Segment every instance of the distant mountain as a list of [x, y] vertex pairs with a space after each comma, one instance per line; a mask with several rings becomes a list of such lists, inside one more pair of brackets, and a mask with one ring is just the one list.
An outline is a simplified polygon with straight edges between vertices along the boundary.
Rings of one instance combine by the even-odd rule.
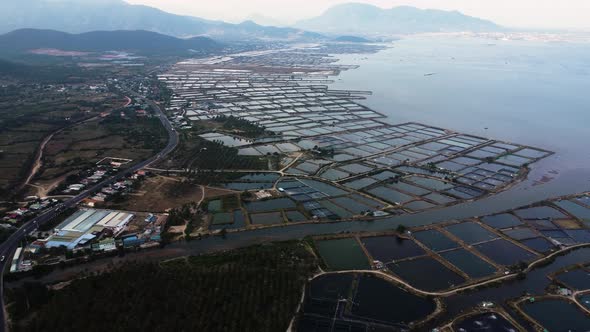
[[306, 33], [294, 28], [268, 28], [253, 24], [231, 24], [217, 21], [213, 21], [187, 16], [175, 15], [151, 7], [138, 5], [131, 5], [121, 0], [0, 0], [0, 34], [23, 28], [48, 29], [73, 33], [81, 33], [93, 31], [130, 30], [145, 30], [178, 37], [209, 36], [215, 39], [224, 40], [286, 39], [317, 38], [322, 37], [314, 33]]
[[249, 21], [255, 22], [256, 24], [264, 26], [268, 26], [283, 27], [287, 25], [285, 23], [267, 16], [266, 16], [259, 14], [253, 14], [249, 16], [248, 16], [246, 20]]
[[333, 41], [339, 42], [358, 43], [369, 43], [372, 41], [370, 40], [362, 37], [354, 36], [340, 36], [338, 37], [333, 39]]
[[312, 31], [343, 34], [384, 35], [435, 32], [478, 31], [495, 31], [501, 28], [492, 22], [468, 16], [456, 11], [424, 10], [407, 6], [396, 7], [389, 9], [383, 9], [371, 5], [355, 3], [349, 3], [336, 6], [329, 9], [321, 16], [296, 23], [296, 27]]
[[195, 37], [188, 39], [181, 39], [147, 31], [99, 31], [80, 34], [71, 34], [52, 30], [20, 29], [0, 36], [0, 53], [22, 53], [37, 49], [57, 49], [67, 51], [94, 52], [115, 51], [130, 51], [138, 54], [153, 55], [186, 55], [197, 52], [210, 51], [221, 48], [220, 44], [206, 37]]

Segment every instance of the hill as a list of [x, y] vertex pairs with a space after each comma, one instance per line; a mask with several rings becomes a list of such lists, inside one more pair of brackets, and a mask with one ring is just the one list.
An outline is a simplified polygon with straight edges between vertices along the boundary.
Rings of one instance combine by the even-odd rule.
[[321, 37], [317, 34], [308, 33], [292, 28], [269, 28], [251, 24], [232, 24], [193, 17], [171, 14], [148, 6], [132, 5], [120, 0], [1, 0], [0, 5], [0, 34], [19, 29], [30, 28], [62, 31], [70, 33], [81, 33], [93, 31], [132, 30], [144, 30], [179, 37], [207, 36], [221, 40], [290, 39], [297, 39], [306, 38], [311, 39]]
[[501, 28], [492, 22], [468, 16], [456, 11], [424, 10], [407, 6], [396, 7], [389, 9], [382, 9], [373, 5], [350, 3], [332, 7], [319, 17], [302, 21], [296, 24], [298, 28], [321, 32], [342, 34], [347, 33], [369, 35], [380, 35], [403, 34], [434, 32], [481, 31], [496, 31]]
[[35, 49], [57, 49], [67, 51], [92, 52], [119, 51], [129, 51], [137, 54], [150, 55], [185, 55], [197, 52], [206, 52], [221, 48], [220, 44], [207, 37], [196, 37], [188, 39], [181, 39], [147, 31], [98, 31], [79, 34], [73, 34], [51, 30], [21, 29], [0, 36], [0, 55], [26, 53]]
[[335, 37], [334, 41], [339, 42], [358, 43], [369, 43], [372, 41], [370, 40], [362, 37], [354, 36], [340, 36], [336, 38]]

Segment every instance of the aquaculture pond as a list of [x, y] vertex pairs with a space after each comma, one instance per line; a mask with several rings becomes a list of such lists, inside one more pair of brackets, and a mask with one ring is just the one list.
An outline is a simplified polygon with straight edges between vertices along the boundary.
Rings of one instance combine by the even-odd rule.
[[227, 183], [223, 184], [223, 187], [227, 189], [239, 191], [262, 190], [269, 189], [273, 187], [273, 183], [265, 182], [229, 182], [231, 183]]
[[590, 249], [580, 249], [557, 257], [548, 265], [539, 266], [528, 273], [526, 279], [515, 279], [501, 284], [496, 287], [487, 287], [454, 295], [445, 299], [445, 312], [438, 316], [431, 322], [428, 323], [424, 330], [428, 331], [433, 328], [442, 326], [442, 325], [467, 311], [477, 307], [484, 301], [490, 301], [508, 311], [508, 314], [524, 327], [525, 331], [535, 331], [529, 322], [521, 318], [507, 305], [507, 301], [520, 298], [524, 291], [537, 296], [544, 294], [551, 281], [547, 276], [568, 266], [582, 262], [588, 262], [590, 255]]
[[493, 332], [504, 332], [517, 331], [516, 327], [500, 314], [492, 312], [482, 313], [469, 316], [455, 323], [453, 327], [455, 331], [466, 332], [488, 331]]
[[430, 249], [434, 251], [440, 251], [457, 248], [459, 247], [459, 244], [453, 241], [445, 235], [437, 230], [428, 230], [417, 232], [413, 234], [416, 239]]
[[486, 277], [492, 275], [496, 272], [496, 268], [492, 265], [465, 249], [457, 249], [459, 250], [448, 251], [440, 254], [443, 258], [464, 272], [470, 277], [476, 279]]
[[465, 282], [465, 279], [436, 260], [432, 258], [418, 258], [418, 259], [387, 264], [387, 267], [394, 273], [411, 285], [419, 289], [427, 291], [439, 291], [457, 286]]
[[567, 216], [561, 212], [554, 208], [546, 206], [538, 206], [540, 207], [535, 207], [513, 211], [516, 215], [523, 219], [547, 219], [551, 218], [554, 219], [558, 219], [567, 218]]
[[421, 200], [417, 200], [406, 204], [403, 206], [406, 208], [413, 211], [418, 211], [430, 209], [436, 207], [436, 205]]
[[306, 293], [304, 303], [304, 312], [322, 315], [326, 315], [330, 316], [334, 314], [336, 308], [336, 304], [339, 299], [346, 298], [350, 293], [355, 275], [351, 273], [345, 273], [343, 274], [327, 274], [319, 276], [313, 279], [306, 288]]
[[234, 210], [232, 213], [232, 218], [233, 216], [231, 223], [220, 224], [216, 224], [215, 221], [215, 216], [213, 222], [210, 228], [211, 230], [228, 229], [237, 229], [244, 228], [246, 227], [246, 223], [244, 215], [242, 211], [242, 210], [237, 209], [239, 210]]
[[516, 240], [522, 240], [527, 239], [534, 238], [539, 236], [539, 234], [537, 233], [532, 229], [528, 227], [518, 227], [520, 228], [516, 228], [508, 230], [503, 231], [504, 234]]
[[314, 278], [306, 289], [303, 309], [297, 322], [297, 331], [305, 332], [322, 331], [383, 331], [396, 331], [400, 328], [407, 328], [408, 323], [423, 320], [436, 310], [436, 304], [433, 300], [412, 294], [383, 279], [370, 274], [345, 273], [343, 274], [327, 274]]
[[266, 225], [281, 224], [284, 222], [282, 213], [280, 212], [269, 212], [265, 213], [262, 213], [250, 214], [250, 219], [253, 225]]
[[473, 222], [466, 222], [460, 224], [452, 225], [445, 228], [448, 231], [460, 239], [469, 244], [477, 243], [494, 239], [499, 237], [497, 235], [484, 228], [478, 224]]
[[566, 200], [562, 201], [556, 202], [553, 203], [567, 211], [571, 214], [577, 217], [582, 220], [586, 223], [590, 223], [590, 209], [573, 202], [571, 201]]
[[250, 212], [262, 212], [273, 211], [283, 209], [293, 209], [297, 207], [294, 201], [288, 198], [284, 197], [285, 198], [280, 198], [260, 201], [248, 203], [246, 205], [246, 209]]
[[559, 299], [545, 299], [540, 301], [530, 302], [526, 302], [520, 305], [523, 311], [547, 330], [553, 332], [585, 332], [590, 330], [590, 317], [584, 314], [575, 304]]
[[211, 220], [212, 225], [218, 225], [231, 224], [233, 221], [233, 214], [231, 213], [215, 213], [212, 218], [212, 222]]
[[590, 309], [590, 294], [585, 294], [577, 297], [577, 299], [581, 305], [582, 305], [588, 309], [589, 311]]
[[308, 220], [301, 212], [295, 211], [286, 211], [285, 214], [286, 217], [289, 222], [302, 222]]
[[280, 178], [279, 174], [273, 173], [250, 173], [239, 178], [240, 181], [264, 182], [274, 182]]
[[376, 197], [388, 202], [396, 204], [401, 204], [409, 201], [413, 199], [411, 196], [404, 194], [400, 192], [384, 186], [380, 186], [373, 189], [367, 190], [367, 192]]
[[557, 275], [557, 279], [569, 287], [573, 288], [575, 290], [590, 290], [590, 272], [585, 269], [576, 269], [574, 270], [568, 271], [561, 273]]
[[426, 254], [424, 250], [413, 241], [396, 236], [379, 236], [377, 237], [370, 237], [362, 238], [361, 241], [369, 253], [373, 258], [382, 262], [387, 263], [394, 261], [411, 257], [421, 256]]
[[486, 256], [498, 264], [508, 266], [516, 264], [520, 262], [529, 262], [537, 258], [537, 256], [504, 239], [501, 239], [484, 243], [475, 246], [477, 250], [478, 250]]
[[222, 201], [218, 199], [217, 200], [213, 200], [209, 202], [207, 207], [209, 212], [220, 212], [222, 209]]
[[333, 270], [367, 270], [372, 268], [369, 262], [359, 243], [353, 238], [343, 238], [345, 239], [323, 240], [316, 241], [316, 246], [323, 260], [328, 267]]
[[429, 315], [436, 309], [436, 303], [431, 299], [427, 299], [408, 292], [376, 276], [364, 274], [359, 278], [356, 292], [352, 304], [351, 315], [362, 319], [387, 323], [397, 325], [404, 325], [408, 323], [425, 319]]
[[482, 217], [482, 221], [489, 226], [498, 229], [502, 229], [514, 227], [522, 224], [519, 218], [511, 214], [499, 214], [497, 215]]
[[555, 249], [555, 247], [550, 241], [546, 239], [541, 237], [536, 237], [538, 238], [533, 238], [525, 240], [522, 241], [522, 244], [535, 251], [541, 253], [547, 253], [554, 249]]
[[336, 198], [332, 199], [333, 202], [343, 207], [352, 212], [356, 215], [359, 215], [365, 212], [375, 210], [371, 207], [361, 203], [349, 197], [338, 197], [340, 198]]
[[406, 179], [406, 181], [412, 182], [423, 187], [433, 189], [431, 190], [437, 191], [441, 191], [449, 189], [453, 187], [453, 185], [440, 180], [416, 176], [411, 176]]
[[353, 213], [334, 203], [328, 200], [325, 200], [317, 202], [322, 206], [338, 216], [339, 218], [344, 219], [349, 218], [354, 216], [354, 213]]

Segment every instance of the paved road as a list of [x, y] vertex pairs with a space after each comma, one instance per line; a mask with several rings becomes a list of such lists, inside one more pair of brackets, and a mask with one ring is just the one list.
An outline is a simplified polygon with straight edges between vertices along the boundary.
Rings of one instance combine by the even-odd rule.
[[[7, 328], [6, 325], [3, 288], [3, 276], [6, 266], [10, 266], [13, 254], [20, 243], [28, 233], [35, 230], [39, 226], [44, 224], [50, 221], [54, 218], [62, 211], [68, 208], [74, 207], [83, 200], [92, 195], [104, 187], [114, 183], [127, 176], [153, 163], [166, 156], [176, 148], [179, 140], [177, 133], [159, 106], [152, 101], [146, 101], [154, 109], [162, 124], [167, 131], [169, 136], [167, 146], [156, 155], [125, 170], [92, 186], [76, 196], [67, 200], [61, 205], [51, 208], [23, 225], [4, 242], [0, 246], [0, 257], [2, 258], [0, 262], [0, 303], [1, 307], [0, 314], [0, 332], [4, 332]], [[126, 91], [134, 96], [145, 99], [144, 97], [130, 91]]]

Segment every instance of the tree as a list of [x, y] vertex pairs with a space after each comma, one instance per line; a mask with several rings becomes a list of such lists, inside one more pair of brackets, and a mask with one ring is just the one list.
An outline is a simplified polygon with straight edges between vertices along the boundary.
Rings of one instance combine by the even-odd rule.
[[405, 225], [401, 224], [397, 226], [396, 231], [401, 234], [405, 233], [407, 231], [407, 227]]

